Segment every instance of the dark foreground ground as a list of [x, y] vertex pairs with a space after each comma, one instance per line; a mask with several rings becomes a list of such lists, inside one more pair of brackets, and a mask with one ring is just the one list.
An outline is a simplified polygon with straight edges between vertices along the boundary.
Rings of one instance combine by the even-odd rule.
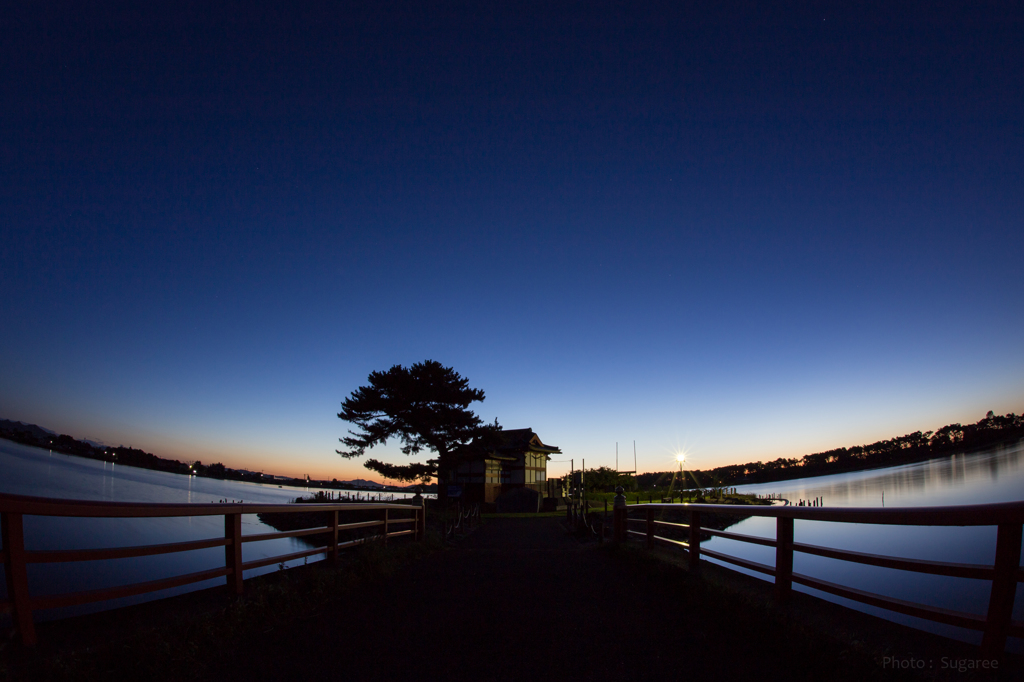
[[[700, 578], [640, 550], [583, 544], [568, 534], [557, 518], [490, 520], [454, 547], [412, 558], [386, 579], [350, 580], [331, 585], [319, 605], [296, 615], [247, 606], [224, 610], [222, 594], [214, 593], [178, 600], [201, 620], [169, 614], [140, 640], [139, 618], [152, 620], [163, 606], [146, 605], [135, 612], [88, 617], [40, 628], [43, 647], [28, 655], [7, 647], [5, 677], [62, 679], [357, 680], [583, 680], [780, 679], [784, 680], [991, 679], [942, 668], [941, 659], [978, 658], [977, 649], [899, 627], [800, 595], [785, 610], [773, 606], [766, 585], [707, 567]], [[883, 656], [928, 661], [924, 670], [912, 675], [883, 664]], [[997, 679], [1022, 679], [1019, 659], [1005, 660]], [[249, 600], [273, 599], [275, 587], [250, 591]], [[200, 628], [199, 640], [181, 629]], [[172, 650], [179, 646], [193, 649], [186, 656]]]

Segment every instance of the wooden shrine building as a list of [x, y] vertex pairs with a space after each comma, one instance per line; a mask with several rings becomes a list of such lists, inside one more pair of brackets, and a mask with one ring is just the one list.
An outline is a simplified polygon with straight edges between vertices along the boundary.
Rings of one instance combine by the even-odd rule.
[[514, 507], [518, 509], [534, 511], [539, 510], [543, 499], [558, 494], [551, 491], [547, 479], [547, 464], [552, 454], [562, 454], [558, 447], [544, 444], [531, 428], [499, 431], [498, 446], [486, 448], [471, 446], [465, 458], [458, 466], [454, 474], [454, 482], [460, 490], [461, 497], [468, 502], [481, 504], [488, 508]]

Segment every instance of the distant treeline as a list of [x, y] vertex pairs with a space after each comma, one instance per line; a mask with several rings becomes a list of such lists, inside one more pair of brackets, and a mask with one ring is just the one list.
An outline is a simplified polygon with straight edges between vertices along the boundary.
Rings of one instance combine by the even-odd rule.
[[249, 472], [229, 468], [221, 463], [205, 465], [199, 461], [187, 462], [162, 458], [139, 449], [121, 446], [113, 447], [94, 445], [88, 442], [77, 440], [66, 434], [56, 435], [36, 425], [0, 419], [0, 438], [65, 454], [141, 468], [180, 474], [241, 481], [305, 487], [315, 486], [319, 487], [343, 489], [349, 487], [335, 480], [331, 481], [308, 480], [297, 478], [289, 479], [268, 477], [259, 472]]
[[[702, 488], [766, 482], [894, 466], [987, 447], [1024, 438], [1024, 415], [1009, 414], [998, 417], [990, 410], [985, 418], [973, 425], [950, 424], [935, 431], [917, 432], [870, 444], [838, 449], [807, 455], [802, 458], [781, 458], [768, 462], [757, 462], [721, 467], [706, 471], [686, 469], [682, 488]], [[638, 486], [645, 489], [667, 485], [679, 473], [670, 471], [640, 474], [636, 477]], [[677, 479], [676, 488], [681, 487]]]
[[181, 474], [192, 474], [215, 478], [241, 480], [258, 480], [258, 473], [255, 477], [227, 468], [221, 463], [205, 465], [198, 461], [190, 463], [162, 458], [139, 449], [122, 446], [113, 447], [97, 446], [87, 442], [78, 440], [67, 434], [55, 435], [33, 424], [24, 424], [7, 420], [0, 420], [0, 438], [65, 454], [142, 468]]

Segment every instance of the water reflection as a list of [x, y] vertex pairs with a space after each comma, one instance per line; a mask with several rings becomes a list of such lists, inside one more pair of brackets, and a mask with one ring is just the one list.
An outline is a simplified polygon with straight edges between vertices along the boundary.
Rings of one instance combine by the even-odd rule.
[[[821, 497], [826, 507], [893, 507], [948, 506], [1018, 501], [1024, 500], [1024, 441], [981, 452], [954, 456], [891, 468], [737, 487], [741, 493], [775, 494], [794, 503]], [[994, 560], [996, 527], [906, 527], [863, 524], [840, 524], [797, 520], [794, 526], [794, 541], [861, 552], [928, 560], [991, 565]], [[797, 552], [794, 557], [794, 571], [859, 589], [939, 607], [984, 615], [988, 609], [989, 582], [927, 575], [848, 563]], [[970, 642], [981, 642], [979, 633], [888, 612], [794, 585], [796, 589], [891, 620]], [[718, 538], [705, 543], [709, 548], [774, 566], [774, 549]], [[738, 533], [775, 538], [775, 519], [750, 518], [731, 528]], [[1024, 586], [1019, 586], [1013, 619], [1024, 620]], [[1024, 653], [1024, 642], [1010, 638], [1009, 650]], [[766, 576], [743, 571], [763, 580]]]
[[[214, 503], [224, 500], [267, 503], [287, 503], [309, 491], [301, 489], [178, 475], [74, 457], [0, 440], [0, 492], [53, 498], [106, 501], [180, 503]], [[35, 550], [105, 548], [180, 542], [224, 536], [223, 517], [217, 516], [170, 518], [80, 518], [25, 516], [26, 549]], [[29, 587], [33, 595], [56, 594], [140, 582], [221, 567], [225, 558], [221, 547], [187, 552], [117, 560], [58, 564], [34, 564], [29, 566]], [[188, 586], [96, 604], [37, 612], [37, 618], [43, 620], [112, 608], [221, 584], [225, 581], [221, 578]], [[243, 544], [243, 561], [251, 561], [306, 549], [295, 537]], [[243, 535], [275, 532], [251, 513], [242, 516]], [[246, 578], [279, 569], [274, 565], [245, 571]], [[0, 594], [6, 595], [6, 581], [0, 581]], [[288, 562], [287, 566], [302, 564], [305, 558]], [[3, 615], [0, 622], [9, 622], [10, 615]]]
[[880, 507], [885, 506], [938, 506], [1016, 501], [1024, 499], [1024, 441], [986, 451], [965, 455], [959, 455], [896, 467], [777, 482], [739, 486], [741, 492], [762, 494], [775, 493], [793, 502], [823, 497], [826, 506]]

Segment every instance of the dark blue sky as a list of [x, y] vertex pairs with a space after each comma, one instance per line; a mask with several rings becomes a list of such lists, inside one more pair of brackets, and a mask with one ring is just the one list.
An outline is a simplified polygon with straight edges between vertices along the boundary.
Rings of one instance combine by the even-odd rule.
[[177, 3], [96, 7], [41, 3], [11, 8], [0, 29], [0, 287], [0, 415], [165, 455], [285, 473], [347, 478], [370, 473], [333, 453], [346, 426], [335, 416], [343, 399], [373, 370], [432, 358], [454, 367], [488, 394], [480, 415], [514, 429], [528, 426], [575, 458], [606, 466], [636, 438], [642, 469], [670, 469], [675, 451], [687, 448], [696, 467], [796, 455], [1024, 409], [1024, 276], [1024, 12], [1019, 4], [795, 5], [640, 3], [518, 3]]

